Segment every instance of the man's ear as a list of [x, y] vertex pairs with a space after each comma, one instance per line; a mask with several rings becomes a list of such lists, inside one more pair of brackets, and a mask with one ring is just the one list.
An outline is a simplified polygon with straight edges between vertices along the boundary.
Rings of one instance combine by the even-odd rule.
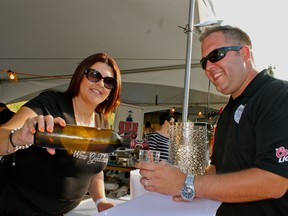
[[245, 60], [253, 59], [252, 58], [252, 52], [249, 46], [245, 45], [244, 45], [240, 51], [242, 51], [242, 52], [244, 55]]

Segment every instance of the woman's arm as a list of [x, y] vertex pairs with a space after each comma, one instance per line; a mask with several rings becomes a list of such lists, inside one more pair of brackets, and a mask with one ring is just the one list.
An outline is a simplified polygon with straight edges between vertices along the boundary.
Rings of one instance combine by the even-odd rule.
[[104, 175], [103, 170], [95, 175], [91, 181], [89, 189], [89, 193], [92, 198], [97, 206], [99, 212], [100, 212], [115, 206], [116, 205], [106, 200], [105, 192], [104, 179]]
[[34, 117], [38, 115], [35, 112], [29, 108], [25, 107], [22, 107], [7, 123], [3, 124], [0, 128], [0, 155], [6, 155], [15, 152], [15, 148], [12, 145], [9, 139], [10, 134], [12, 129], [13, 130], [18, 128], [22, 128], [19, 130], [15, 131], [15, 132], [11, 138], [14, 145], [24, 145], [33, 143], [33, 138], [35, 131], [35, 127], [27, 122], [25, 125], [26, 120]]
[[[0, 155], [5, 155], [10, 154], [16, 151], [16, 148], [12, 146], [23, 146], [33, 144], [34, 140], [34, 135], [36, 131], [35, 127], [38, 123], [38, 130], [44, 132], [45, 130], [51, 132], [53, 131], [54, 123], [60, 124], [61, 126], [65, 126], [65, 122], [61, 117], [54, 118], [50, 115], [43, 116], [41, 115], [37, 116], [37, 114], [31, 109], [27, 107], [21, 107], [19, 111], [6, 123], [0, 127]], [[56, 149], [47, 149], [48, 153], [54, 154]], [[10, 136], [12, 130], [15, 132]]]

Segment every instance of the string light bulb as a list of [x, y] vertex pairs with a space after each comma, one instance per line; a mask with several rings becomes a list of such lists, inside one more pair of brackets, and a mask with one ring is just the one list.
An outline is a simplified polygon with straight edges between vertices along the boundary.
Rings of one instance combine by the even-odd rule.
[[172, 107], [170, 110], [171, 115], [172, 114], [175, 113], [176, 110], [175, 107]]
[[14, 72], [10, 70], [7, 71], [8, 75], [8, 79], [12, 82], [17, 82], [18, 80], [17, 74]]

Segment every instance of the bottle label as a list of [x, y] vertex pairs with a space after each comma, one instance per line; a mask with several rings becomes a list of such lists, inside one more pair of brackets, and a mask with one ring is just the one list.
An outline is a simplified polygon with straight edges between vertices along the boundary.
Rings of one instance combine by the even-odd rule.
[[108, 155], [108, 154], [92, 152], [78, 151], [74, 151], [73, 156], [75, 158], [83, 160], [86, 160], [88, 165], [92, 164], [101, 163], [108, 163], [109, 156]]

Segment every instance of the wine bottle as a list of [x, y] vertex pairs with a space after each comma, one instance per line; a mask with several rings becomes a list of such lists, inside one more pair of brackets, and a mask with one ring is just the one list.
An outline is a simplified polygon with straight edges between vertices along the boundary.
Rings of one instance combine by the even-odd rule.
[[84, 151], [88, 151], [102, 153], [110, 153], [116, 150], [121, 147], [130, 148], [130, 139], [124, 139], [117, 133], [113, 130], [109, 129], [101, 129], [92, 127], [88, 127], [73, 125], [66, 125], [65, 127], [55, 124], [54, 127], [53, 132], [41, 132], [37, 130], [34, 136], [34, 145], [38, 147], [44, 147], [58, 149], [63, 149], [75, 151], [75, 150]]

